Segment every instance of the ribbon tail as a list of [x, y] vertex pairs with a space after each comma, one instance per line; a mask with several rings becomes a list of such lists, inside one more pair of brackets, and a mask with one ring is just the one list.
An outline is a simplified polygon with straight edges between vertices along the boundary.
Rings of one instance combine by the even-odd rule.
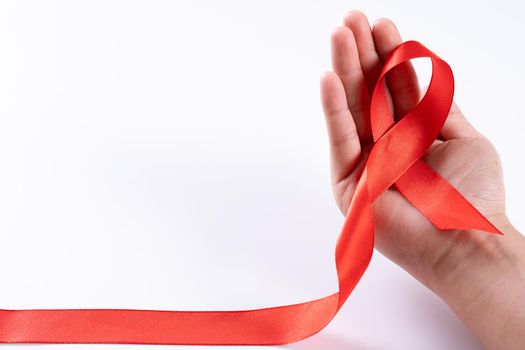
[[[419, 158], [395, 183], [395, 188], [437, 228], [443, 230], [457, 229], [462, 230], [478, 230], [496, 234], [502, 234], [498, 228], [496, 227], [487, 219], [455, 188], [432, 168]], [[446, 202], [446, 206], [442, 205]]]

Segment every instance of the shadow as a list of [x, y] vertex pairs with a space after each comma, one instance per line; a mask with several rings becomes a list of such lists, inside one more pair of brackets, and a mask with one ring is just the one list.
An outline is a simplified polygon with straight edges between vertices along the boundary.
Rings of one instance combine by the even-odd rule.
[[321, 331], [321, 332], [304, 340], [295, 343], [279, 346], [280, 349], [301, 350], [317, 350], [321, 349], [338, 350], [378, 350], [378, 348], [363, 344], [351, 339], [325, 331]]

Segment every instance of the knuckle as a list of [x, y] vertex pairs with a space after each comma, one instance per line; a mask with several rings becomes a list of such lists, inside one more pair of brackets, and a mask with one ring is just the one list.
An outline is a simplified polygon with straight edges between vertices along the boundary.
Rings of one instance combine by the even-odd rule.
[[333, 136], [331, 141], [333, 147], [346, 147], [347, 145], [357, 141], [358, 139], [358, 135], [357, 131], [355, 127], [351, 127], [353, 128], [347, 128], [347, 130], [346, 131]]

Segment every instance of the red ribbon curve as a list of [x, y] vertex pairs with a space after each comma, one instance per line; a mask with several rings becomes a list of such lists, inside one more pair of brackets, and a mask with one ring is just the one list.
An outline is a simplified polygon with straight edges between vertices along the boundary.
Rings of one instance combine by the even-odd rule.
[[[374, 144], [358, 184], [343, 227], [337, 242], [335, 254], [339, 285], [339, 292], [323, 298], [303, 303], [262, 309], [239, 311], [169, 311], [114, 309], [64, 309], [0, 310], [0, 343], [118, 343], [228, 345], [262, 345], [291, 343], [313, 335], [325, 327], [340, 309], [366, 270], [372, 255], [374, 244], [374, 235], [372, 203], [392, 185], [439, 229], [472, 229], [495, 233], [501, 233], [453, 187], [424, 162], [421, 158], [439, 134], [449, 112], [453, 99], [454, 84], [452, 72], [448, 64], [418, 42], [408, 41], [396, 48], [384, 65], [372, 96], [371, 105], [371, 125]], [[421, 57], [430, 58], [432, 63], [432, 77], [426, 94], [416, 107], [396, 123], [388, 106], [387, 95], [383, 81], [387, 72], [406, 61]], [[434, 196], [439, 192], [439, 202]]]

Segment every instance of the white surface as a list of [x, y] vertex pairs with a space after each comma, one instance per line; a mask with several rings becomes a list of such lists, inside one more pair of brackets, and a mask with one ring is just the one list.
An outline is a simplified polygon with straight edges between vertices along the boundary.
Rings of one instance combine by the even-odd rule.
[[[396, 21], [405, 39], [418, 39], [449, 62], [456, 75], [456, 99], [471, 121], [493, 141], [503, 159], [510, 217], [518, 228], [525, 230], [523, 153], [524, 143], [522, 37], [525, 27], [519, 1], [478, 2], [474, 7], [457, 1], [320, 1], [247, 1], [202, 1], [0, 1], [0, 279], [0, 308], [49, 307], [108, 307], [170, 309], [236, 309], [288, 304], [323, 296], [337, 290], [333, 251], [342, 220], [330, 194], [327, 140], [318, 98], [319, 73], [329, 68], [329, 35], [348, 9], [363, 9], [371, 18], [390, 17]], [[377, 252], [369, 269], [338, 317], [321, 333], [305, 341], [280, 348], [293, 349], [476, 349], [480, 347], [441, 301]], [[134, 346], [44, 346], [38, 349], [126, 349]]]

